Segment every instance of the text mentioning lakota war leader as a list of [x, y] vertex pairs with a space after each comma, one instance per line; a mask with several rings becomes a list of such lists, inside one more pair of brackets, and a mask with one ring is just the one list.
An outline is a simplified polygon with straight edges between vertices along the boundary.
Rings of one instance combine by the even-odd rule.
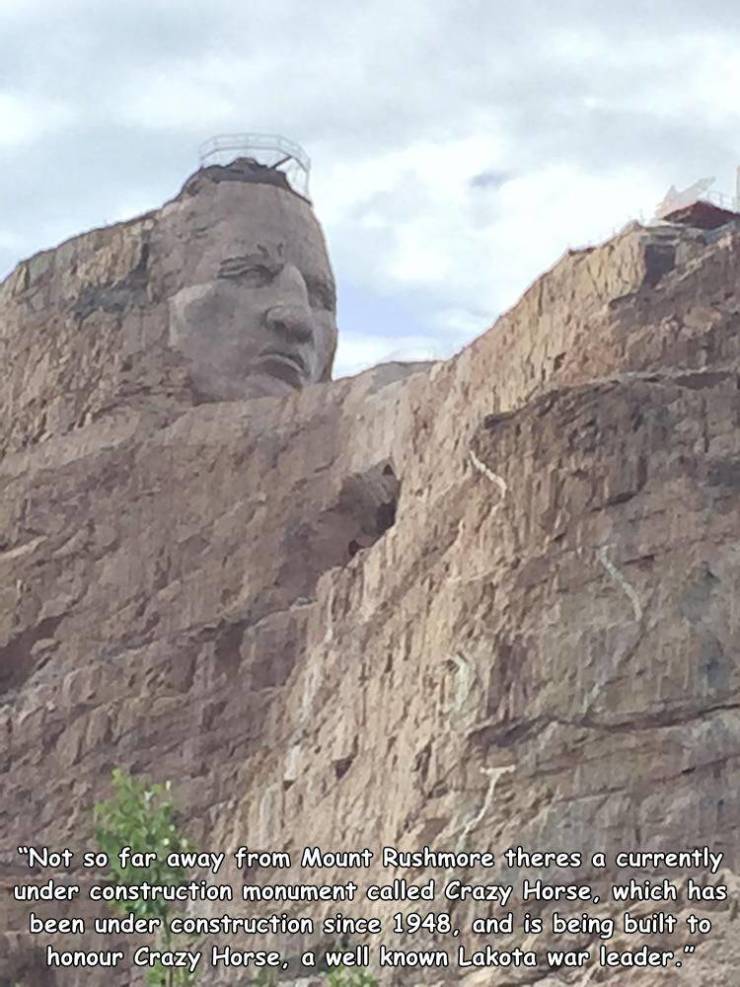
[[[681, 968], [712, 934], [712, 905], [729, 901], [728, 887], [721, 881], [722, 854], [705, 846], [671, 851], [626, 850], [611, 854], [528, 850], [518, 845], [498, 853], [490, 851], [402, 850], [392, 847], [332, 852], [309, 846], [297, 854], [240, 847], [232, 852], [179, 852], [166, 855], [165, 865], [184, 870], [187, 880], [174, 886], [136, 879], [148, 871], [158, 855], [120, 847], [117, 872], [129, 874], [126, 881], [113, 882], [104, 875], [111, 861], [106, 853], [24, 846], [17, 849], [35, 880], [15, 883], [10, 892], [16, 900], [31, 904], [27, 931], [41, 939], [48, 967], [169, 967], [201, 972], [205, 967], [287, 970], [292, 964], [305, 969], [429, 967], [487, 968], [536, 967], [554, 970], [599, 966], [621, 971], [631, 968]], [[260, 946], [259, 936], [306, 942], [362, 942], [357, 946], [289, 953]], [[280, 883], [295, 864], [315, 875], [325, 869], [339, 872], [342, 880], [332, 883]], [[79, 936], [132, 936], [131, 949], [82, 949]], [[261, 883], [219, 884], [218, 877], [227, 860], [243, 875], [259, 876]], [[316, 902], [337, 904], [320, 920], [295, 912]], [[256, 937], [250, 949], [208, 942], [215, 937]], [[161, 917], [141, 918], [140, 902], [162, 902]], [[72, 903], [64, 918], [46, 915], [50, 903]], [[386, 881], [358, 884], [371, 869], [376, 880], [380, 868], [390, 871]], [[584, 883], [573, 871], [586, 867], [595, 879]], [[111, 904], [120, 913], [130, 907], [127, 915], [112, 917]], [[603, 900], [594, 888], [609, 888]], [[84, 872], [82, 885], [70, 881]], [[250, 915], [250, 905], [266, 913]], [[378, 918], [379, 902], [388, 911]], [[76, 903], [85, 916], [73, 914]]]

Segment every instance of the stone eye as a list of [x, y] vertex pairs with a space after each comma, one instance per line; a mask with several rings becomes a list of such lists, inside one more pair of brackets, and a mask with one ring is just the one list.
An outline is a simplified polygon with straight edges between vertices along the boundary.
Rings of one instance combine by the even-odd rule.
[[251, 287], [261, 287], [270, 283], [275, 278], [275, 271], [268, 266], [260, 264], [251, 267], [240, 272], [236, 279], [245, 284]]
[[233, 257], [223, 260], [219, 268], [218, 277], [237, 281], [251, 287], [259, 287], [269, 284], [280, 270], [280, 265], [264, 262], [243, 257]]

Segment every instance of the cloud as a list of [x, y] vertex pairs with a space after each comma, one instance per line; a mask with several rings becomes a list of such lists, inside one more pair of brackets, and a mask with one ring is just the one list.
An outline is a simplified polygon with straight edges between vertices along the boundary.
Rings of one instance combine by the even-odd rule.
[[387, 337], [349, 332], [340, 337], [335, 364], [335, 377], [347, 376], [358, 372], [367, 367], [391, 361], [410, 362], [435, 360], [449, 355], [426, 336], [400, 336], [391, 341]]
[[105, 5], [95, 0], [1, 0], [0, 10], [0, 162], [2, 166], [0, 271], [22, 256], [85, 229], [155, 206], [174, 194], [197, 163], [197, 146], [223, 130], [280, 132], [304, 145], [313, 159], [312, 192], [339, 275], [343, 367], [425, 347], [445, 355], [482, 330], [567, 248], [606, 237], [633, 216], [648, 215], [670, 184], [684, 187], [705, 174], [719, 175], [718, 188], [730, 192], [739, 155], [737, 90], [740, 76], [733, 5], [718, 0], [598, 4], [566, 0], [552, 6], [529, 0], [505, 8], [488, 0], [376, 0], [350, 5], [331, 0], [309, 6], [296, 0], [209, 0], [133, 0]]
[[511, 177], [507, 172], [489, 168], [475, 175], [471, 178], [469, 183], [472, 188], [499, 188], [507, 182]]
[[13, 233], [0, 228], [0, 251], [11, 251], [17, 249], [20, 244], [19, 238]]
[[41, 143], [53, 133], [69, 127], [74, 121], [75, 113], [72, 107], [60, 101], [0, 91], [0, 148], [27, 148], [30, 144]]
[[[440, 145], [426, 144], [373, 160], [351, 170], [363, 189], [351, 196], [337, 171], [328, 173], [325, 200], [329, 228], [338, 230], [338, 238], [347, 237], [345, 251], [351, 251], [350, 236], [357, 247], [351, 273], [389, 291], [422, 290], [444, 313], [452, 311], [455, 315], [434, 318], [436, 329], [456, 333], [487, 327], [480, 313], [487, 310], [490, 317], [510, 305], [535, 276], [552, 264], [567, 247], [584, 245], [608, 237], [641, 211], [649, 215], [662, 192], [660, 181], [627, 164], [602, 174], [591, 174], [574, 163], [548, 165], [511, 177], [506, 183], [471, 187], [471, 173], [477, 173], [481, 161], [504, 155], [501, 141], [477, 138]], [[339, 193], [330, 190], [335, 182]]]

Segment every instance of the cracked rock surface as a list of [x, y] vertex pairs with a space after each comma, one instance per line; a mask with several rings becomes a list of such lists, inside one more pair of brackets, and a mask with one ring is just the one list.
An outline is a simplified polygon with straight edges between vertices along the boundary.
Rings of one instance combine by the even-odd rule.
[[[193, 842], [205, 849], [359, 849], [363, 847], [592, 850], [713, 848], [725, 854], [720, 879], [735, 892], [740, 818], [738, 624], [740, 589], [740, 237], [731, 231], [708, 244], [691, 231], [632, 228], [602, 246], [564, 256], [492, 328], [450, 362], [410, 369], [391, 365], [283, 397], [197, 405], [158, 342], [164, 310], [144, 241], [157, 235], [157, 213], [90, 234], [20, 266], [0, 290], [8, 375], [0, 492], [0, 983], [82, 985], [139, 983], [126, 972], [39, 971], [38, 944], [26, 933], [27, 909], [5, 893], [18, 876], [16, 845], [90, 847], [92, 803], [106, 795], [113, 766], [172, 780]], [[715, 924], [711, 936], [681, 968], [623, 972], [617, 982], [632, 987], [736, 987], [740, 956], [735, 905], [701, 906]], [[609, 970], [547, 975], [544, 969], [463, 972], [383, 972], [381, 984], [616, 984]], [[60, 313], [61, 298], [82, 300], [87, 337], [75, 336]], [[282, 872], [281, 881], [345, 881], [346, 872], [312, 873]], [[486, 908], [468, 901], [451, 909], [461, 929]], [[315, 918], [338, 909], [326, 902], [279, 909]], [[579, 870], [604, 897], [614, 874]], [[206, 976], [212, 985], [244, 984], [243, 970]], [[371, 865], [361, 883], [386, 883], [393, 875]], [[321, 938], [275, 943], [295, 955]], [[81, 911], [61, 903], [38, 911], [56, 917]], [[364, 902], [346, 913], [390, 914]], [[460, 879], [489, 884], [492, 878], [462, 871]], [[446, 876], [414, 870], [414, 882]]]

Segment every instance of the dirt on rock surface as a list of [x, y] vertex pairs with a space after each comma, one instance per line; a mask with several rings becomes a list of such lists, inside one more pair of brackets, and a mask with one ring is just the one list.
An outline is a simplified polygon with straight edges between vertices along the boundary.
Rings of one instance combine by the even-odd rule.
[[[0, 983], [71, 986], [136, 983], [127, 971], [38, 970], [39, 944], [27, 934], [27, 906], [11, 900], [19, 844], [90, 847], [92, 803], [108, 794], [112, 767], [171, 780], [192, 842], [209, 850], [249, 847], [288, 851], [297, 862], [304, 847], [496, 850], [519, 846], [580, 852], [710, 847], [725, 855], [716, 879], [735, 889], [740, 815], [738, 652], [740, 489], [740, 237], [731, 230], [707, 244], [695, 230], [633, 227], [604, 245], [564, 256], [487, 332], [450, 362], [407, 368], [391, 365], [273, 397], [203, 402], [193, 390], [183, 361], [168, 346], [168, 298], [198, 276], [185, 244], [219, 237], [241, 195], [258, 195], [266, 212], [310, 209], [282, 188], [204, 181], [201, 188], [136, 221], [85, 235], [20, 265], [0, 288], [0, 340], [5, 368], [0, 462]], [[740, 959], [735, 906], [712, 907], [713, 933], [680, 968], [622, 972], [618, 983], [632, 987], [735, 987]], [[614, 983], [602, 968], [588, 980], [522, 969], [505, 974], [451, 969], [428, 975], [381, 972], [380, 983], [555, 984]], [[344, 881], [342, 872], [293, 869], [280, 875], [282, 883]], [[204, 983], [243, 984], [245, 971], [210, 971]], [[338, 906], [325, 902], [283, 909], [318, 919]], [[482, 909], [469, 900], [451, 908], [461, 929]], [[604, 893], [615, 873], [578, 872]], [[384, 884], [390, 872], [371, 864], [361, 881]], [[318, 937], [281, 945], [293, 957]], [[485, 875], [462, 872], [460, 879], [490, 884]], [[389, 914], [364, 902], [357, 914]], [[59, 903], [44, 914], [75, 913]], [[417, 883], [436, 875], [414, 870]]]

